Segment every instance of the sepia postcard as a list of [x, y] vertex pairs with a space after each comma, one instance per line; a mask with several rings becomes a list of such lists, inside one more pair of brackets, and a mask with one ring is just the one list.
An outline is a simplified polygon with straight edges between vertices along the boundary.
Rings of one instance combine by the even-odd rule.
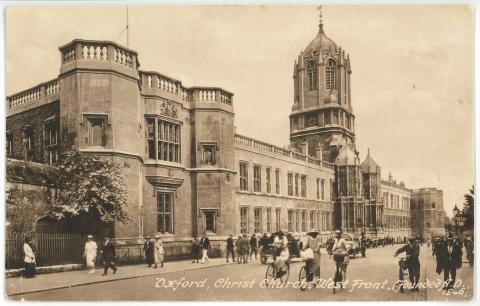
[[475, 297], [474, 232], [475, 137], [474, 94], [474, 6], [467, 5], [188, 5], [134, 4], [38, 5], [30, 4], [8, 6], [5, 11], [5, 256], [4, 295], [7, 300], [38, 301], [469, 301]]

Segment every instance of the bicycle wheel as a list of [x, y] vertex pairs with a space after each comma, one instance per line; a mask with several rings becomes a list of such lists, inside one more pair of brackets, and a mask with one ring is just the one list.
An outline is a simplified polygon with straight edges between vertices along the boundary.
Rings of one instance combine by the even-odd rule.
[[276, 270], [273, 264], [269, 264], [266, 271], [265, 277], [266, 283], [267, 281], [267, 286], [269, 286], [275, 278]]
[[301, 270], [300, 268], [299, 276], [300, 290], [303, 291], [306, 289], [307, 283], [307, 274], [306, 267], [304, 266], [302, 266]]
[[288, 281], [290, 269], [290, 264], [288, 263], [287, 262], [285, 270], [283, 274], [280, 278], [281, 282], [284, 283]]

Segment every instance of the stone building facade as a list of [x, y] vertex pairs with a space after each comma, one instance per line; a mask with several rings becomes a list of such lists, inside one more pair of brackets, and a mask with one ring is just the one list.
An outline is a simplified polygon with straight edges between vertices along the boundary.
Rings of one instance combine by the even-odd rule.
[[[194, 235], [206, 232], [215, 240], [222, 241], [228, 234], [272, 232], [279, 229], [302, 233], [311, 228], [318, 228], [324, 237], [338, 227], [353, 235], [364, 233], [373, 236], [392, 234], [405, 235], [409, 234], [409, 204], [399, 207], [391, 205], [386, 196], [395, 194], [403, 200], [410, 198], [408, 189], [381, 179], [381, 169], [369, 154], [361, 164], [355, 144], [355, 128], [350, 87], [351, 65], [349, 55], [326, 36], [320, 23], [318, 34], [300, 55], [294, 65], [294, 102], [290, 119], [290, 148], [283, 148], [235, 133], [233, 93], [218, 87], [185, 87], [182, 82], [158, 72], [141, 70], [138, 55], [135, 51], [109, 41], [74, 40], [60, 48], [60, 70], [57, 78], [7, 97], [7, 157], [55, 165], [60, 153], [72, 148], [118, 162], [125, 170], [129, 202], [127, 212], [132, 221], [126, 224], [116, 224], [112, 230], [116, 238], [132, 238], [155, 233], [161, 234], [167, 242], [187, 242]], [[435, 209], [436, 217], [428, 210], [428, 220], [438, 219], [440, 204]], [[440, 203], [441, 193], [437, 193], [436, 203]], [[418, 210], [414, 216], [424, 215]]]
[[393, 178], [391, 174], [389, 174], [388, 180], [382, 180], [382, 193], [384, 212], [383, 220], [384, 219], [383, 226], [386, 234], [398, 240], [413, 234], [411, 227], [411, 208], [410, 210], [412, 190], [405, 187], [405, 183], [401, 182], [397, 183]]
[[435, 188], [421, 188], [413, 191], [411, 195], [411, 207], [412, 231], [415, 236], [428, 237], [445, 234], [445, 213], [443, 203], [443, 191]]

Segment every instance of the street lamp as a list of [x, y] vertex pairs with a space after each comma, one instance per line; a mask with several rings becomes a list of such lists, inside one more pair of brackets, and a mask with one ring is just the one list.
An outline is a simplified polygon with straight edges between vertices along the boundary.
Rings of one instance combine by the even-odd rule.
[[455, 233], [458, 237], [458, 219], [460, 211], [457, 207], [456, 204], [453, 210], [455, 225]]

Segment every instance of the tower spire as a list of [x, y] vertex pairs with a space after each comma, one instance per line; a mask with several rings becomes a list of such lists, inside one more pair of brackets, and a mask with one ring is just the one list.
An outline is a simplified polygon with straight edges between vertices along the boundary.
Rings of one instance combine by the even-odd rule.
[[323, 23], [322, 16], [323, 18], [322, 11], [322, 7], [321, 5], [317, 7], [317, 8], [319, 12], [319, 32], [323, 32]]

